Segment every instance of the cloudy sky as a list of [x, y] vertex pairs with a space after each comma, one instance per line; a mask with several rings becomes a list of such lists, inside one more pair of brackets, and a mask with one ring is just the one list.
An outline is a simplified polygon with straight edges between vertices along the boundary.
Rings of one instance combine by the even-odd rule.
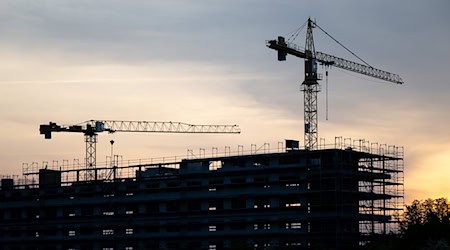
[[[290, 56], [286, 62], [277, 62], [276, 52], [266, 48], [265, 41], [290, 32], [301, 26], [309, 16], [314, 18], [319, 25], [373, 66], [400, 74], [405, 82], [404, 86], [386, 83], [334, 68], [329, 70], [329, 120], [325, 120], [325, 92], [319, 96], [319, 136], [332, 144], [336, 135], [405, 147], [406, 200], [450, 196], [450, 129], [449, 67], [450, 49], [450, 3], [446, 0], [359, 1], [355, 0], [283, 1], [254, 0], [200, 1], [110, 1], [2, 0], [0, 4], [0, 152], [1, 174], [21, 174], [23, 163], [84, 159], [84, 140], [81, 134], [56, 134], [53, 140], [44, 140], [39, 134], [39, 125], [52, 121], [62, 124], [76, 124], [90, 119], [121, 120], [178, 121], [196, 124], [240, 124], [242, 135], [104, 134], [99, 136], [98, 161], [105, 161], [110, 149], [109, 140], [115, 139], [115, 153], [126, 159], [133, 159], [186, 154], [188, 148], [193, 150], [230, 147], [236, 151], [239, 144], [250, 150], [252, 144], [262, 145], [267, 142], [273, 146], [287, 138], [303, 140], [303, 105], [299, 85], [303, 79], [303, 61]], [[316, 50], [356, 60], [319, 31], [315, 30]], [[305, 35], [303, 31], [295, 42], [303, 46]]]

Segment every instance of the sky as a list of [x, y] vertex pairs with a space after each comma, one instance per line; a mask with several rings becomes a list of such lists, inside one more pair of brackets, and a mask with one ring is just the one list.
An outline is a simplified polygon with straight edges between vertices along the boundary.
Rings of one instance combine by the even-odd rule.
[[[236, 151], [241, 144], [246, 150], [269, 143], [273, 147], [285, 139], [303, 140], [303, 94], [299, 90], [303, 77], [303, 60], [289, 56], [285, 62], [277, 61], [276, 52], [266, 47], [266, 41], [291, 32], [299, 27], [310, 17], [338, 40], [374, 67], [399, 74], [404, 79], [405, 85], [392, 84], [334, 68], [329, 69], [328, 90], [328, 121], [325, 115], [326, 105], [325, 81], [321, 81], [322, 91], [319, 95], [319, 137], [332, 144], [336, 136], [405, 147], [405, 182], [406, 200], [445, 197], [450, 197], [450, 131], [448, 127], [450, 119], [450, 82], [448, 77], [450, 52], [450, 3], [446, 0], [402, 0], [396, 1], [320, 0], [316, 1], [220, 0], [129, 1], [109, 0], [85, 1], [47, 0], [2, 0], [0, 4], [0, 146], [0, 175], [21, 175], [23, 163], [55, 164], [84, 158], [85, 149], [84, 138], [79, 134], [55, 134], [52, 140], [45, 140], [39, 133], [39, 125], [51, 122], [70, 125], [89, 120], [175, 121], [196, 124], [238, 124], [243, 132], [239, 135], [136, 134], [129, 133], [100, 134], [97, 149], [97, 161], [105, 161], [110, 152], [109, 140], [115, 140], [114, 153], [125, 159], [136, 159], [187, 154], [188, 148], [198, 155], [202, 147], [207, 154], [216, 146], [220, 152], [227, 146]], [[315, 28], [314, 38], [316, 50], [352, 60], [357, 60]], [[294, 42], [303, 47], [305, 36], [304, 31]]]

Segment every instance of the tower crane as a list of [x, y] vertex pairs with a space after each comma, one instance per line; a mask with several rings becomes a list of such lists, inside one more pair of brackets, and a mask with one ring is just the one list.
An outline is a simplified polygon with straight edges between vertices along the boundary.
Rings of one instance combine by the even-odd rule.
[[[285, 61], [288, 54], [304, 59], [305, 69], [304, 73], [305, 78], [301, 86], [304, 93], [304, 132], [305, 148], [309, 150], [317, 149], [318, 143], [318, 126], [317, 103], [317, 93], [321, 90], [318, 81], [322, 79], [321, 75], [317, 73], [317, 63], [327, 66], [333, 66], [386, 81], [399, 84], [403, 84], [403, 80], [400, 76], [371, 66], [340, 43], [309, 18], [307, 22], [307, 29], [306, 40], [304, 50], [295, 44], [287, 42], [285, 38], [280, 35], [277, 40], [268, 40], [266, 46], [278, 51], [278, 61]], [[342, 46], [348, 51], [362, 61], [364, 64], [358, 63], [321, 52], [315, 50], [313, 35], [313, 28], [318, 28], [336, 42]]]
[[74, 125], [65, 126], [50, 122], [47, 124], [40, 125], [40, 134], [43, 134], [45, 139], [52, 139], [52, 132], [64, 132], [83, 133], [85, 137], [86, 149], [86, 168], [88, 173], [96, 168], [96, 146], [98, 133], [106, 132], [110, 133], [123, 132], [134, 132], [157, 133], [188, 133], [192, 134], [196, 133], [217, 134], [239, 134], [240, 132], [238, 125], [196, 125], [179, 122], [164, 122], [142, 121], [128, 121], [106, 120], [90, 120]]

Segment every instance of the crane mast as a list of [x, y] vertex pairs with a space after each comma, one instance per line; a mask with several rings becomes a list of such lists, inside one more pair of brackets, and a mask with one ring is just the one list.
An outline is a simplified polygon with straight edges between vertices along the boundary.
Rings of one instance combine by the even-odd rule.
[[140, 121], [128, 121], [106, 120], [91, 120], [75, 125], [64, 126], [51, 122], [47, 124], [40, 125], [40, 134], [44, 135], [45, 139], [52, 139], [52, 132], [66, 132], [83, 133], [85, 137], [86, 149], [86, 180], [97, 180], [96, 176], [94, 176], [96, 164], [96, 148], [98, 133], [105, 132], [113, 133], [118, 132], [135, 132], [158, 133], [185, 133], [196, 134], [200, 133], [205, 134], [239, 134], [240, 132], [238, 125], [196, 125], [179, 122], [162, 122]]
[[317, 27], [337, 42], [334, 38], [333, 38], [309, 18], [307, 24], [306, 40], [304, 49], [292, 43], [286, 42], [285, 37], [279, 36], [277, 40], [269, 40], [265, 46], [278, 51], [278, 61], [285, 61], [288, 54], [304, 59], [304, 73], [305, 77], [300, 90], [304, 92], [304, 131], [305, 149], [314, 150], [318, 148], [318, 108], [317, 95], [320, 90], [320, 86], [318, 81], [322, 79], [321, 74], [317, 74], [317, 63], [327, 66], [333, 66], [386, 81], [399, 84], [403, 84], [402, 78], [398, 75], [380, 69], [374, 68], [369, 65], [365, 65], [331, 55], [321, 52], [315, 51], [313, 35], [313, 28]]
[[315, 52], [312, 28], [313, 28], [313, 24], [310, 18], [308, 24], [305, 47], [305, 68], [304, 72], [305, 76], [305, 79], [301, 86], [301, 89], [304, 93], [304, 113], [305, 149], [316, 149], [318, 140], [317, 94], [321, 90], [318, 82], [319, 78], [317, 72], [317, 63], [315, 57]]

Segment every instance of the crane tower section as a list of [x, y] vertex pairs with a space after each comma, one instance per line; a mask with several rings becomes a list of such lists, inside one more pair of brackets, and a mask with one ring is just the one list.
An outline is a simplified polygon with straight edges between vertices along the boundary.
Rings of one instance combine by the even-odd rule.
[[315, 56], [315, 52], [312, 28], [313, 28], [313, 23], [309, 18], [305, 47], [305, 52], [307, 56], [305, 58], [305, 68], [304, 72], [305, 76], [305, 79], [301, 86], [301, 89], [304, 93], [304, 120], [305, 142], [305, 148], [310, 149], [317, 149], [318, 135], [317, 95], [320, 90], [320, 86], [318, 82], [319, 78], [317, 72], [317, 64]]

